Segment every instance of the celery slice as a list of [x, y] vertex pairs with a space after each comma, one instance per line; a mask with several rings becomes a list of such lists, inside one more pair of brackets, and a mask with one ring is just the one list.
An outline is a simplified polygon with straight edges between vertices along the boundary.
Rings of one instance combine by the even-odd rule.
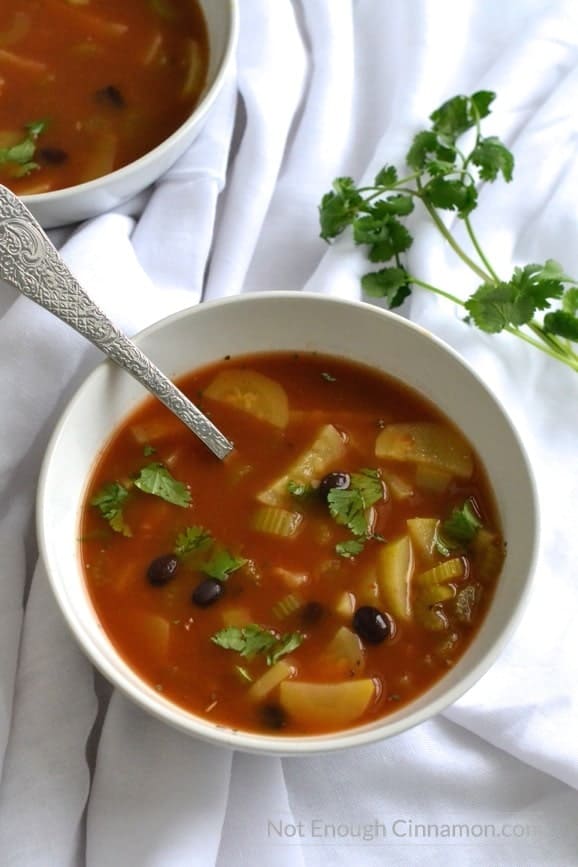
[[265, 533], [285, 537], [290, 537], [296, 533], [302, 521], [303, 517], [299, 512], [292, 512], [284, 509], [268, 506], [264, 506], [257, 509], [253, 517], [252, 525], [255, 530]]

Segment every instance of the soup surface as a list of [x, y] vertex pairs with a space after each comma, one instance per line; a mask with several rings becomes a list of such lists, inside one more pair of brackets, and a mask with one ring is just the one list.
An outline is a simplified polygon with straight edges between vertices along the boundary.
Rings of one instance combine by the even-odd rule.
[[382, 717], [423, 693], [464, 653], [486, 612], [503, 562], [504, 546], [489, 485], [478, 459], [460, 433], [427, 402], [393, 380], [345, 360], [302, 352], [264, 354], [224, 360], [186, 377], [180, 386], [235, 442], [234, 453], [221, 463], [158, 402], [149, 401], [122, 426], [106, 449], [90, 482], [82, 519], [80, 551], [89, 593], [105, 630], [126, 662], [168, 699], [216, 723], [250, 731], [309, 734], [341, 730]]
[[86, 182], [130, 163], [161, 143], [184, 122], [198, 101], [206, 79], [208, 63], [208, 42], [204, 19], [196, 0], [2, 0], [0, 7], [0, 181], [19, 195], [38, 193]]

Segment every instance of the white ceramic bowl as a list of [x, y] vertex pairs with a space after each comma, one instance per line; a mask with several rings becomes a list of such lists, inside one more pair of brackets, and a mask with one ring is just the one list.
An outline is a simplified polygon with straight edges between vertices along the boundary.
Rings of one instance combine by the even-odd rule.
[[44, 228], [50, 228], [90, 218], [113, 208], [140, 192], [160, 177], [183, 154], [199, 133], [208, 113], [223, 85], [228, 70], [233, 62], [238, 33], [238, 13], [237, 0], [198, 0], [204, 14], [208, 33], [210, 53], [207, 80], [201, 99], [189, 118], [165, 141], [139, 159], [109, 174], [91, 181], [56, 191], [22, 197], [23, 201]]
[[179, 313], [145, 330], [136, 341], [166, 373], [175, 377], [225, 356], [265, 350], [315, 350], [356, 360], [393, 375], [429, 398], [462, 429], [481, 457], [494, 487], [507, 545], [507, 559], [491, 607], [474, 641], [456, 665], [427, 693], [382, 720], [341, 733], [306, 737], [287, 737], [238, 732], [199, 718], [178, 707], [141, 681], [118, 655], [97, 620], [82, 578], [78, 549], [79, 513], [90, 473], [98, 455], [120, 423], [146, 395], [142, 388], [110, 362], [103, 363], [86, 381], [63, 414], [48, 448], [40, 480], [37, 517], [40, 545], [56, 598], [69, 624], [85, 652], [108, 679], [149, 712], [189, 734], [242, 750], [290, 755], [325, 751], [363, 744], [394, 735], [429, 718], [457, 699], [488, 669], [511, 634], [530, 585], [538, 537], [538, 526], [535, 488], [524, 450], [504, 411], [480, 379], [456, 353], [426, 331], [393, 314], [362, 303], [352, 303], [311, 294], [282, 292], [250, 295], [207, 304]]

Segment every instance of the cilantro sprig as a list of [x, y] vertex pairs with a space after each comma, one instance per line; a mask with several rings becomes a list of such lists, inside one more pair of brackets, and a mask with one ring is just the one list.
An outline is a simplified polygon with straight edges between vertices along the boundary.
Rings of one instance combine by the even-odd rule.
[[369, 537], [368, 509], [383, 497], [383, 485], [378, 470], [367, 468], [361, 470], [357, 473], [351, 473], [349, 487], [345, 488], [334, 488], [328, 492], [327, 499], [330, 513], [337, 524], [347, 527], [356, 539], [345, 541], [337, 544], [336, 551], [340, 556], [351, 558], [363, 551], [364, 544], [360, 539]]
[[185, 527], [177, 536], [173, 550], [176, 556], [184, 558], [194, 555], [195, 559], [195, 567], [201, 572], [222, 582], [226, 581], [232, 572], [236, 571], [247, 563], [246, 558], [235, 556], [227, 548], [215, 540], [209, 531], [198, 525]]
[[436, 546], [442, 555], [449, 556], [453, 549], [466, 547], [473, 541], [482, 525], [472, 500], [468, 499], [459, 507], [454, 508], [448, 518], [442, 522], [436, 541]]
[[25, 125], [25, 134], [23, 138], [14, 145], [0, 148], [0, 166], [11, 163], [14, 167], [14, 175], [17, 177], [24, 177], [40, 167], [34, 159], [38, 138], [45, 129], [47, 124], [45, 120], [36, 120]]
[[124, 520], [123, 509], [125, 502], [129, 495], [129, 491], [120, 482], [113, 482], [104, 486], [91, 498], [90, 505], [98, 508], [103, 518], [107, 521], [113, 530], [127, 537], [132, 535], [131, 530]]
[[175, 479], [163, 464], [155, 462], [143, 467], [134, 481], [134, 485], [142, 492], [157, 496], [172, 504], [186, 508], [191, 503], [191, 496], [190, 492], [185, 484]]
[[[578, 342], [578, 282], [553, 261], [516, 268], [508, 280], [497, 273], [483, 250], [472, 224], [471, 215], [478, 203], [479, 182], [512, 181], [515, 157], [498, 137], [482, 135], [481, 123], [490, 113], [495, 94], [489, 91], [479, 91], [469, 96], [459, 95], [447, 101], [430, 115], [431, 127], [416, 134], [406, 155], [407, 171], [400, 177], [396, 166], [386, 165], [377, 174], [372, 185], [358, 187], [352, 178], [342, 177], [334, 181], [332, 190], [323, 196], [319, 210], [321, 237], [329, 242], [350, 228], [355, 244], [366, 246], [369, 262], [387, 265], [362, 276], [361, 283], [366, 296], [384, 298], [391, 310], [399, 307], [417, 286], [450, 300], [466, 310], [465, 321], [490, 334], [508, 332], [578, 372], [578, 352], [572, 344]], [[442, 236], [462, 262], [482, 281], [474, 293], [465, 301], [409, 272], [401, 258], [413, 244], [413, 237], [402, 221], [413, 212], [416, 202], [423, 207]], [[442, 219], [439, 211], [453, 211], [464, 224], [471, 246], [471, 250], [465, 250]], [[469, 134], [469, 150], [462, 150], [462, 137]]]
[[243, 627], [230, 626], [220, 630], [211, 637], [212, 642], [225, 649], [237, 652], [243, 657], [250, 659], [260, 654], [265, 654], [267, 665], [274, 665], [280, 659], [300, 646], [304, 637], [300, 632], [289, 633], [279, 636], [271, 630], [266, 629], [257, 624], [250, 624]]

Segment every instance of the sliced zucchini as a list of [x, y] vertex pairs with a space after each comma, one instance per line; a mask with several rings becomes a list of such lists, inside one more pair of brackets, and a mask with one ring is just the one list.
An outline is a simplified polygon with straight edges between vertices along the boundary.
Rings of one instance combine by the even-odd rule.
[[202, 394], [212, 399], [229, 404], [279, 428], [286, 428], [289, 416], [289, 408], [287, 395], [284, 389], [279, 383], [256, 371], [239, 369], [229, 369], [219, 372]]
[[414, 556], [412, 544], [408, 534], [381, 546], [378, 555], [378, 581], [383, 601], [387, 609], [392, 616], [403, 620], [409, 620], [411, 616], [410, 585], [414, 569]]
[[469, 478], [473, 472], [473, 456], [469, 445], [457, 431], [446, 425], [435, 422], [389, 424], [378, 435], [375, 446], [375, 453], [378, 458], [420, 464], [428, 464], [460, 478]]
[[343, 456], [345, 449], [345, 443], [339, 431], [332, 425], [325, 425], [321, 429], [313, 442], [290, 466], [285, 474], [279, 478], [269, 487], [258, 495], [258, 500], [269, 505], [279, 505], [287, 501], [288, 493], [288, 485], [290, 481], [305, 484], [320, 480]]
[[329, 727], [335, 729], [346, 727], [360, 718], [376, 695], [377, 684], [372, 678], [334, 683], [312, 683], [286, 680], [281, 683], [279, 690], [279, 701], [284, 710], [298, 723], [315, 728]]

